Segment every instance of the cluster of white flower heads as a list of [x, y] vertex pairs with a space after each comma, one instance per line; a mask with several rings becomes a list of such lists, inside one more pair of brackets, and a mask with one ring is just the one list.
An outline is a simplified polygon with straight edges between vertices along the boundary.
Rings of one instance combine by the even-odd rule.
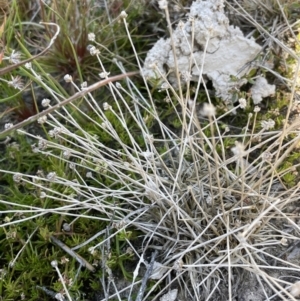
[[267, 120], [268, 121], [264, 120], [261, 122], [261, 126], [264, 130], [268, 130], [273, 129], [275, 125], [275, 121], [271, 119]]

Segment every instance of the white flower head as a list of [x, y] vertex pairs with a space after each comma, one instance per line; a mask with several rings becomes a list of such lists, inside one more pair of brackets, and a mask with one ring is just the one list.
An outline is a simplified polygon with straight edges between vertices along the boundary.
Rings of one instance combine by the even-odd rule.
[[126, 19], [128, 15], [127, 14], [125, 11], [122, 11], [120, 15], [120, 16], [122, 19]]
[[71, 231], [71, 227], [70, 224], [66, 223], [64, 223], [63, 226], [63, 230], [67, 232], [70, 232]]
[[56, 179], [56, 173], [54, 172], [50, 172], [49, 174], [48, 172], [47, 178], [50, 182], [54, 182]]
[[30, 69], [28, 70], [32, 69], [32, 65], [31, 62], [27, 62], [25, 65], [25, 68]]
[[167, 82], [163, 82], [160, 87], [160, 88], [159, 92], [164, 91], [170, 88], [170, 86]]
[[168, 5], [168, 1], [164, 0], [159, 0], [161, 1], [158, 1], [159, 8], [163, 10], [166, 9], [167, 9]]
[[106, 102], [104, 102], [103, 105], [103, 109], [106, 111], [111, 109], [111, 106]]
[[232, 147], [231, 150], [235, 156], [238, 156], [236, 157], [241, 158], [247, 155], [247, 152], [245, 150], [245, 146], [241, 143], [236, 141], [235, 143], [235, 147]]
[[272, 153], [268, 152], [263, 152], [262, 155], [262, 159], [263, 161], [267, 161], [270, 162], [272, 158]]
[[92, 178], [93, 177], [92, 172], [87, 172], [86, 175], [87, 178]]
[[58, 266], [58, 262], [56, 260], [52, 260], [54, 261], [51, 261], [51, 266], [55, 268]]
[[89, 50], [91, 55], [94, 56], [100, 54], [99, 48], [98, 50], [95, 46], [92, 46], [92, 48], [91, 46]]
[[108, 77], [110, 73], [111, 72], [102, 72], [99, 74], [100, 78], [105, 79], [103, 78], [108, 78]]
[[212, 200], [213, 200], [211, 195], [208, 195], [206, 198], [206, 202], [209, 206], [210, 205], [212, 204]]
[[214, 105], [208, 103], [204, 103], [203, 106], [202, 111], [201, 109], [201, 114], [204, 116], [210, 117], [215, 116], [216, 111], [216, 107], [215, 109]]
[[43, 116], [39, 118], [38, 118], [37, 122], [40, 124], [42, 124], [46, 123], [47, 119], [47, 116], [45, 115]]
[[43, 99], [41, 103], [43, 107], [48, 107], [50, 104], [50, 99], [44, 98], [46, 99]]
[[64, 77], [65, 82], [69, 83], [72, 82], [72, 76], [68, 74], [67, 73]]
[[48, 196], [47, 195], [44, 191], [41, 191], [40, 194], [40, 198], [42, 199]]
[[140, 153], [147, 159], [152, 159], [154, 155], [153, 152], [147, 151]]
[[71, 153], [69, 149], [65, 150], [63, 153], [63, 157], [67, 159], [69, 159], [71, 155]]
[[56, 127], [52, 130], [51, 130], [48, 132], [50, 137], [52, 137], [57, 138], [63, 131], [63, 129], [59, 127]]
[[6, 123], [4, 126], [5, 130], [9, 129], [13, 127], [13, 123]]
[[261, 122], [261, 127], [265, 130], [269, 130], [273, 128], [274, 128], [275, 124], [275, 121], [271, 119], [267, 120], [268, 121], [264, 120]]
[[239, 101], [240, 107], [241, 109], [245, 109], [247, 104], [247, 102], [245, 98], [240, 98]]
[[91, 41], [95, 41], [95, 34], [93, 33], [89, 33], [88, 36], [88, 40]]
[[261, 110], [259, 106], [255, 106], [254, 108], [254, 112], [257, 113]]
[[16, 77], [11, 76], [12, 80], [8, 82], [8, 85], [13, 87], [13, 88], [21, 90], [22, 88], [23, 90], [24, 85], [22, 81], [21, 76], [17, 75]]
[[19, 63], [21, 60], [22, 53], [18, 51], [13, 50], [9, 58], [9, 62], [15, 64]]
[[191, 73], [187, 71], [183, 71], [181, 74], [182, 79], [186, 82], [190, 82], [192, 78], [192, 74]]
[[17, 183], [20, 183], [22, 179], [22, 174], [18, 173], [15, 173], [13, 176], [13, 181]]
[[40, 140], [39, 138], [38, 145], [38, 149], [43, 150], [47, 149], [47, 144], [48, 146], [47, 140], [41, 138]]

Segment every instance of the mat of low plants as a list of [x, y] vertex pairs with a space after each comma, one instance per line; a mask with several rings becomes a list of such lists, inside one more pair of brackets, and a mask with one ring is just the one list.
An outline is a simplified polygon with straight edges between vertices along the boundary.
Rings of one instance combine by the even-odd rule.
[[212, 0], [200, 1], [26, 1], [7, 0], [0, 3], [2, 14], [0, 32], [2, 50], [0, 54], [1, 108], [0, 153], [0, 295], [3, 300], [161, 300], [296, 300], [300, 297], [299, 186], [299, 100], [300, 6], [298, 1], [265, 0], [261, 1]]

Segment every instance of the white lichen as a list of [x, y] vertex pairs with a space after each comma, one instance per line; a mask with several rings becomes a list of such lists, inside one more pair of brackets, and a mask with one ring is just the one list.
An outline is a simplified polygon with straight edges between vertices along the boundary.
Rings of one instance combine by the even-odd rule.
[[[175, 75], [176, 69], [182, 74], [189, 73], [191, 81], [198, 81], [201, 76], [206, 80], [211, 80], [216, 90], [216, 96], [220, 97], [225, 100], [231, 99], [233, 88], [238, 88], [247, 82], [241, 78], [251, 70], [243, 67], [255, 58], [261, 50], [261, 46], [252, 39], [245, 38], [242, 32], [239, 28], [229, 25], [229, 21], [224, 12], [224, 0], [208, 0], [206, 1], [196, 1], [192, 3], [188, 17], [186, 22], [181, 22], [174, 31], [171, 39], [160, 39], [148, 53], [145, 62], [143, 71], [145, 77], [151, 81], [163, 81], [163, 79], [168, 73], [168, 79], [173, 86], [177, 85], [177, 79]], [[174, 52], [171, 46], [174, 41]], [[231, 81], [233, 75], [235, 80]]]

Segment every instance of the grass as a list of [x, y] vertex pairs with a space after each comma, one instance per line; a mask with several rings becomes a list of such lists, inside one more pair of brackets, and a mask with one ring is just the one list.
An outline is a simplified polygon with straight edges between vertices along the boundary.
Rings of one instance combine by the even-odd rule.
[[[140, 14], [159, 18], [159, 13], [134, 8], [131, 3], [115, 1], [98, 14], [73, 1], [73, 6], [57, 7], [54, 0], [49, 8], [46, 4], [21, 9], [13, 0], [2, 37], [7, 42], [6, 51], [11, 54], [11, 49], [22, 49], [24, 58], [28, 58], [39, 41], [38, 52], [50, 45], [50, 51], [40, 59], [36, 58], [28, 65], [10, 69], [2, 78], [11, 82], [11, 76], [21, 75], [33, 97], [36, 110], [23, 115], [22, 96], [16, 103], [4, 102], [8, 110], [20, 109], [16, 113], [22, 124], [12, 126], [0, 135], [6, 140], [0, 165], [2, 193], [0, 207], [2, 223], [0, 227], [1, 269], [0, 293], [3, 300], [37, 300], [41, 299], [78, 300], [158, 300], [168, 293], [170, 300], [234, 300], [253, 292], [258, 300], [296, 300], [299, 277], [299, 263], [292, 259], [291, 252], [299, 239], [297, 203], [299, 196], [299, 123], [296, 110], [296, 72], [291, 65], [300, 63], [296, 52], [272, 31], [268, 33], [289, 54], [287, 68], [283, 73], [285, 53], [277, 54], [278, 65], [274, 71], [286, 80], [282, 89], [272, 98], [255, 109], [245, 91], [237, 91], [237, 99], [246, 98], [247, 103], [237, 102], [228, 107], [224, 102], [197, 88], [192, 82], [185, 87], [174, 88], [167, 78], [163, 79], [164, 89], [149, 85], [142, 75], [126, 76], [126, 72], [141, 70], [141, 60], [148, 49], [135, 32]], [[291, 18], [288, 25], [296, 35], [300, 24], [291, 24], [297, 3], [279, 4], [267, 11]], [[33, 24], [39, 16], [45, 22], [53, 21], [62, 33], [55, 38], [55, 31], [48, 25], [45, 30]], [[2, 99], [9, 99], [19, 92], [2, 81]], [[104, 79], [90, 90], [81, 90], [82, 81], [88, 80], [88, 87], [96, 81], [101, 71]], [[31, 38], [25, 27], [28, 13], [39, 12], [32, 21]], [[248, 25], [258, 34], [264, 24], [252, 17]], [[128, 7], [128, 16], [120, 15], [118, 4]], [[20, 34], [16, 42], [11, 27], [18, 28]], [[79, 20], [71, 18], [77, 9], [81, 12]], [[92, 30], [96, 35], [96, 40], [87, 41]], [[104, 37], [95, 31], [100, 22]], [[226, 4], [233, 9], [239, 4], [234, 1]], [[119, 75], [119, 81], [112, 80], [110, 73]], [[85, 49], [88, 44], [93, 44], [92, 54]], [[73, 43], [74, 36], [79, 35], [78, 44]], [[108, 45], [102, 45], [110, 32]], [[36, 87], [44, 91], [39, 98]], [[42, 103], [42, 98], [48, 98], [50, 103]], [[281, 8], [290, 10], [285, 16]], [[277, 77], [264, 70], [268, 77]], [[38, 110], [46, 111], [36, 116]]]

